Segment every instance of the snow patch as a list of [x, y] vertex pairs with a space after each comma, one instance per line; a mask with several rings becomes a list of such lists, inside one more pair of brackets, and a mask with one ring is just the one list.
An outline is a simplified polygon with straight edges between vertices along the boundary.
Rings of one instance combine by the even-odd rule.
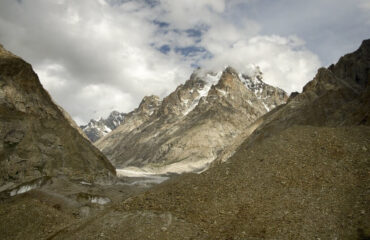
[[104, 128], [103, 133], [106, 134], [112, 131], [110, 128], [105, 125], [104, 124]]
[[128, 168], [118, 169], [116, 169], [116, 173], [118, 177], [144, 177], [144, 178], [153, 176], [155, 173], [145, 171], [145, 170], [139, 168], [129, 167]]
[[199, 70], [196, 73], [204, 82], [205, 83], [203, 88], [201, 89], [197, 89], [198, 94], [199, 94], [193, 101], [189, 108], [184, 111], [182, 115], [186, 115], [196, 108], [195, 107], [199, 104], [200, 99], [207, 96], [210, 89], [211, 89], [212, 85], [216, 85], [218, 82], [222, 74], [222, 71], [218, 72], [217, 74], [205, 73]]
[[268, 113], [270, 111], [269, 107], [263, 102], [262, 103], [267, 111]]
[[27, 192], [36, 188], [40, 185], [37, 184], [34, 184], [30, 185], [25, 185], [13, 190], [10, 192], [10, 196], [13, 196]]
[[224, 96], [228, 95], [226, 94], [228, 93], [224, 90], [220, 89], [217, 88], [218, 93], [219, 92]]
[[148, 186], [154, 184], [158, 184], [164, 181], [169, 179], [169, 177], [162, 174], [160, 174], [153, 172], [149, 172], [146, 170], [140, 168], [132, 167], [129, 167], [121, 169], [116, 169], [117, 176], [120, 178], [125, 178], [125, 177], [133, 179], [132, 182], [126, 183], [124, 184], [127, 185], [135, 185]]
[[104, 197], [92, 197], [91, 199], [91, 203], [99, 204], [100, 205], [104, 205], [112, 201], [108, 198]]
[[93, 184], [88, 182], [82, 181], [79, 183], [83, 185], [87, 185], [91, 186]]

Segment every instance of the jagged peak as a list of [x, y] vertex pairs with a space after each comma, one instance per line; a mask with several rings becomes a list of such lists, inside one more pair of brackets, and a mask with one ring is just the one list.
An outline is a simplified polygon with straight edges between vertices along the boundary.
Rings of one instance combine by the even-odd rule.
[[214, 72], [214, 71], [198, 67], [198, 68], [194, 70], [190, 77], [190, 80], [196, 81], [199, 80], [204, 81], [206, 77], [207, 76], [209, 75], [214, 76], [218, 74], [218, 72]]
[[232, 66], [227, 66], [223, 72], [223, 73], [236, 74], [237, 76], [238, 73], [235, 68], [231, 67]]
[[108, 115], [111, 116], [116, 116], [121, 114], [119, 111], [115, 110], [114, 110]]
[[141, 102], [141, 103], [148, 102], [156, 101], [160, 101], [160, 97], [156, 95], [150, 95], [148, 96], [144, 96]]
[[155, 105], [159, 105], [157, 104], [161, 102], [161, 101], [160, 97], [155, 95], [151, 95], [147, 96], [143, 97], [143, 98], [139, 106], [139, 109], [143, 107], [148, 105], [148, 106], [153, 104]]
[[260, 67], [254, 64], [247, 64], [241, 71], [229, 65], [224, 67], [221, 71], [217, 72], [200, 68], [195, 69], [190, 78], [189, 82], [202, 82], [201, 87], [198, 91], [202, 97], [207, 95], [209, 90], [213, 84], [218, 89], [229, 88], [233, 86], [237, 88], [239, 80], [245, 87], [253, 92], [258, 98], [262, 98], [261, 94], [264, 92], [264, 89], [269, 88], [271, 92], [273, 87], [286, 95], [284, 90], [271, 86], [263, 81], [263, 74]]
[[[259, 66], [258, 66], [254, 64], [248, 64], [244, 70], [240, 71], [233, 67], [229, 65], [224, 67], [224, 69], [219, 71], [210, 70], [198, 67], [198, 68], [194, 70], [192, 74], [191, 73], [190, 81], [201, 81], [207, 84], [208, 83], [215, 85], [217, 84], [223, 74], [231, 74], [235, 76], [238, 76], [240, 80], [244, 83], [247, 82], [251, 82], [249, 85], [263, 82], [263, 74]], [[218, 77], [217, 81], [215, 81], [215, 77]]]

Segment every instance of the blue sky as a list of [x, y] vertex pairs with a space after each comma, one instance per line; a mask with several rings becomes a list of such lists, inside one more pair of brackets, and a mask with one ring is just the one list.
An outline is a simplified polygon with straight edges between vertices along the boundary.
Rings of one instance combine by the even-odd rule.
[[58, 103], [67, 110], [78, 123], [85, 123], [91, 118], [108, 115], [114, 109], [126, 112], [136, 108], [143, 96], [153, 94], [163, 97], [174, 90], [176, 86], [188, 79], [193, 69], [199, 66], [208, 69], [216, 71], [222, 70], [224, 66], [230, 65], [241, 71], [246, 71], [251, 64], [259, 65], [264, 74], [264, 80], [268, 83], [281, 87], [288, 92], [301, 90], [304, 84], [313, 78], [318, 67], [335, 63], [340, 56], [356, 49], [363, 39], [370, 38], [370, 0], [364, 0], [181, 0], [54, 0], [0, 0], [0, 43], [32, 64], [42, 83]]

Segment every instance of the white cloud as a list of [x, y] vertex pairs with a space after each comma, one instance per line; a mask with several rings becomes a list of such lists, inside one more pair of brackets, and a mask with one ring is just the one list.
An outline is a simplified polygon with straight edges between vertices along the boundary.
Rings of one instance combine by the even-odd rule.
[[203, 64], [213, 69], [220, 69], [222, 66], [229, 65], [233, 66], [240, 71], [247, 71], [250, 64], [255, 64], [259, 66], [264, 74], [264, 79], [267, 83], [280, 87], [289, 92], [298, 90], [300, 91], [305, 83], [313, 78], [315, 73], [320, 65], [320, 61], [316, 55], [304, 48], [304, 41], [294, 36], [289, 37], [271, 36], [257, 36], [244, 40], [240, 40], [229, 46], [225, 46], [216, 56]]
[[225, 0], [191, 0], [181, 1], [165, 0], [161, 0], [161, 9], [165, 14], [158, 16], [160, 19], [168, 22], [180, 29], [185, 29], [193, 27], [197, 25], [204, 24], [212, 24], [213, 20], [217, 18], [220, 13], [224, 12], [225, 8]]
[[[6, 33], [0, 37], [0, 41], [8, 48], [32, 63], [43, 84], [53, 97], [60, 104], [76, 119], [85, 122], [100, 115], [105, 115], [114, 108], [123, 111], [132, 110], [140, 101], [143, 96], [150, 94], [156, 94], [163, 95], [167, 94], [183, 81], [191, 71], [189, 63], [182, 61], [180, 56], [173, 55], [170, 59], [149, 45], [158, 28], [151, 21], [151, 9], [145, 6], [142, 2], [134, 1], [119, 6], [113, 7], [102, 1], [89, 1], [85, 0], [77, 1], [66, 0], [57, 2], [41, 0], [25, 0], [20, 4], [15, 1], [5, 1], [0, 9], [0, 31]], [[94, 90], [97, 85], [104, 94], [99, 94]]]
[[365, 9], [363, 10], [368, 10], [369, 12], [370, 8], [370, 1], [366, 0], [361, 0], [360, 3], [359, 7]]
[[[157, 1], [145, 0], [60, 0], [56, 1], [40, 0], [0, 0], [0, 42], [7, 48], [22, 57], [33, 65], [43, 84], [57, 102], [61, 105], [80, 123], [99, 116], [105, 116], [112, 110], [129, 111], [136, 107], [144, 95], [155, 94], [163, 97], [188, 78], [192, 70], [192, 63], [212, 68], [221, 68], [226, 65], [231, 65], [241, 70], [247, 70], [247, 64], [257, 64], [262, 68], [267, 82], [281, 87], [288, 91], [300, 90], [303, 84], [311, 79], [320, 63], [319, 58], [307, 49], [304, 41], [293, 34], [280, 33], [285, 26], [282, 22], [294, 21], [298, 24], [287, 25], [290, 31], [299, 31], [306, 28], [301, 26], [310, 23], [304, 18], [300, 17], [300, 11], [303, 5], [295, 1], [290, 4], [272, 3], [283, 8], [272, 11], [259, 0], [161, 0]], [[341, 0], [337, 5], [327, 2], [322, 6], [341, 5], [339, 18], [344, 22], [350, 21], [344, 10], [352, 5], [346, 0]], [[316, 0], [308, 9], [325, 9], [315, 14], [314, 26], [321, 26], [317, 21], [319, 15], [327, 14], [326, 8], [318, 6], [320, 1]], [[272, 19], [277, 32], [264, 33], [265, 26], [260, 23], [265, 19]], [[361, 11], [368, 11], [368, 0], [356, 0]], [[273, 15], [293, 5], [295, 9], [285, 10], [293, 15]], [[335, 50], [335, 43], [321, 47]], [[327, 31], [317, 31], [321, 40]], [[262, 16], [257, 21], [250, 16]], [[259, 7], [257, 12], [252, 7]]]
[[358, 6], [360, 9], [361, 10], [365, 13], [365, 16], [367, 16], [365, 22], [366, 20], [367, 25], [370, 25], [370, 1], [368, 0], [357, 0], [359, 1]]

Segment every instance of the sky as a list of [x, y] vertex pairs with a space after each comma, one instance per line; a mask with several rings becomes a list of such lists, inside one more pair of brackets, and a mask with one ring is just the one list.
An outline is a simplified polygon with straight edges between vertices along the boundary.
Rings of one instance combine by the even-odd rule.
[[214, 71], [220, 71], [226, 66], [232, 66], [242, 72], [248, 70], [251, 64], [258, 65], [263, 73], [265, 82], [282, 88], [289, 93], [293, 91], [301, 91], [303, 86], [313, 78], [319, 67], [333, 64], [343, 55], [357, 49], [363, 40], [370, 37], [370, 0], [175, 0], [0, 0], [0, 42], [4, 47], [31, 63], [41, 82], [57, 103], [67, 110], [78, 124], [85, 124], [92, 118], [106, 117], [113, 110], [128, 112], [136, 108], [144, 96], [153, 94], [164, 97], [174, 90], [178, 85], [186, 81], [195, 68], [200, 67]]

